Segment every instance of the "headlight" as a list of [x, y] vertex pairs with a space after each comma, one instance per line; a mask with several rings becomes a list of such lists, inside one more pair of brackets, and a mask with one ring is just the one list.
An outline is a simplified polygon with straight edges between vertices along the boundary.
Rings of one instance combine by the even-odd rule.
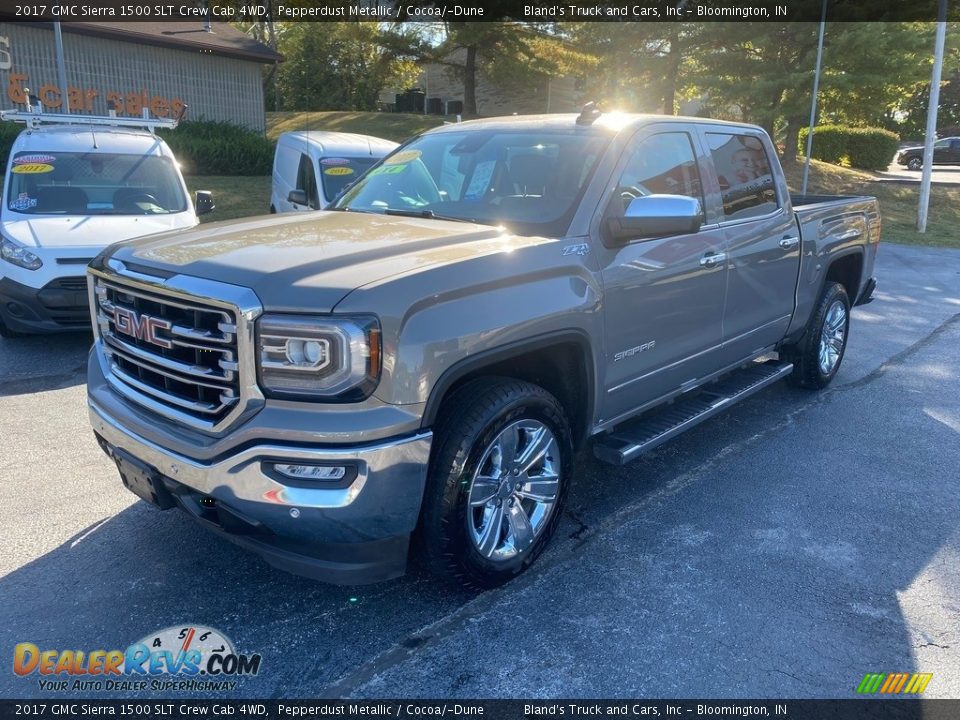
[[326, 318], [291, 315], [264, 315], [258, 323], [259, 372], [261, 386], [269, 396], [285, 398], [319, 398], [343, 401], [357, 401], [367, 398], [377, 384], [380, 371], [380, 330], [378, 321], [371, 317], [349, 317]]
[[37, 270], [43, 265], [42, 260], [38, 256], [21, 245], [3, 236], [0, 240], [0, 257], [13, 264], [29, 270]]

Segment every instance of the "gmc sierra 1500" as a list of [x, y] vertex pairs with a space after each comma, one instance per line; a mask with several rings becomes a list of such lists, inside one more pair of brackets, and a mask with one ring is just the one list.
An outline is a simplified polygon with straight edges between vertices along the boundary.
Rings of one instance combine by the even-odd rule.
[[755, 126], [688, 118], [602, 114], [589, 108], [582, 113], [483, 120], [437, 128], [407, 142], [359, 178], [325, 213], [237, 220], [120, 243], [96, 257], [88, 273], [96, 340], [89, 361], [89, 410], [95, 433], [129, 489], [161, 508], [181, 507], [200, 522], [287, 570], [343, 584], [384, 580], [403, 573], [412, 536], [432, 570], [474, 586], [491, 586], [519, 574], [540, 554], [556, 528], [572, 477], [574, 449], [589, 441], [600, 460], [623, 463], [781, 378], [816, 390], [836, 375], [845, 351], [852, 305], [870, 301], [880, 226], [877, 202], [869, 197], [791, 197], [770, 138]]

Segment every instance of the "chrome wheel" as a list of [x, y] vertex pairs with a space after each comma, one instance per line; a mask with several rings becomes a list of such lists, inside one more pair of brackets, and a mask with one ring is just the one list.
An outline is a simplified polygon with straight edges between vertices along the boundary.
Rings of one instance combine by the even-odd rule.
[[836, 368], [844, 351], [845, 337], [847, 321], [847, 312], [843, 302], [835, 301], [830, 307], [826, 315], [821, 332], [819, 351], [819, 370], [825, 376], [829, 376]]
[[521, 420], [508, 425], [484, 451], [469, 487], [468, 527], [473, 544], [483, 557], [496, 561], [509, 560], [529, 549], [547, 526], [557, 500], [560, 487], [561, 455], [557, 439], [547, 426], [536, 420]]

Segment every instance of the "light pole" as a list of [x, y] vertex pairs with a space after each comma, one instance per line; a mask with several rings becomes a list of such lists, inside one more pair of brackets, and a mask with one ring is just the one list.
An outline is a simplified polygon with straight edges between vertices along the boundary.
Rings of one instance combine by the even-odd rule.
[[917, 224], [917, 231], [925, 234], [928, 215], [930, 189], [932, 177], [932, 166], [939, 100], [939, 94], [945, 42], [947, 6], [947, 0], [940, 0], [939, 2], [935, 48], [928, 109], [920, 191]]
[[818, 91], [821, 69], [827, 7], [827, 0], [823, 0], [817, 52], [813, 92], [806, 148], [801, 194], [805, 196], [807, 192], [809, 171], [811, 156], [818, 95]]

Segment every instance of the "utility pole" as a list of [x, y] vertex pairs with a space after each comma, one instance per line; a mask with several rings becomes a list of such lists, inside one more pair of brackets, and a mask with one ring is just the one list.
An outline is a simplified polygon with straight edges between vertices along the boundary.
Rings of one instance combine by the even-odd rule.
[[817, 52], [813, 92], [806, 148], [801, 194], [806, 196], [808, 184], [808, 180], [816, 115], [819, 83], [821, 72], [823, 48], [827, 7], [827, 0], [823, 0]]
[[927, 120], [917, 223], [917, 229], [919, 233], [925, 233], [927, 223], [932, 175], [932, 166], [939, 101], [939, 94], [945, 42], [947, 6], [947, 0], [939, 0], [937, 27]]
[[70, 113], [69, 99], [65, 65], [63, 41], [60, 21], [54, 21], [54, 29], [57, 61], [58, 75], [58, 80], [60, 87], [62, 102], [62, 107], [65, 113]]

